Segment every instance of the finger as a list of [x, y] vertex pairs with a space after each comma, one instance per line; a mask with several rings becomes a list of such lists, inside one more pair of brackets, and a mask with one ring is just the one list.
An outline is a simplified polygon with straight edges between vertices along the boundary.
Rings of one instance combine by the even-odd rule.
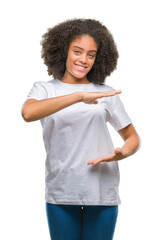
[[114, 96], [114, 95], [122, 93], [122, 91], [120, 90], [116, 90], [114, 91], [110, 91], [106, 92], [106, 96]]
[[96, 159], [95, 159], [88, 161], [87, 165], [93, 164], [95, 162], [101, 160], [98, 158]]
[[115, 156], [116, 154], [114, 149], [114, 152], [105, 156], [104, 157], [95, 159], [88, 161], [87, 165], [93, 164], [94, 165], [95, 165], [101, 162], [108, 162], [112, 160]]
[[87, 165], [93, 164], [94, 165], [95, 165], [101, 162], [108, 161], [112, 159], [112, 156], [114, 156], [114, 153], [113, 153], [109, 155], [105, 158], [99, 158], [88, 161]]
[[93, 166], [96, 165], [101, 162], [107, 162], [111, 159], [105, 159], [107, 160], [103, 159], [100, 159], [92, 162]]
[[121, 94], [122, 92], [122, 90], [116, 90], [116, 94]]
[[93, 160], [88, 161], [87, 165], [89, 165], [93, 163], [94, 163], [95, 159]]
[[90, 164], [88, 161], [88, 165], [92, 164], [95, 165], [99, 163], [100, 161], [101, 163], [101, 160], [93, 161], [95, 160], [91, 161]]
[[113, 96], [117, 94], [119, 94], [123, 91], [119, 90], [115, 90], [117, 91], [110, 91], [100, 92], [98, 97], [97, 95], [97, 98], [108, 97]]

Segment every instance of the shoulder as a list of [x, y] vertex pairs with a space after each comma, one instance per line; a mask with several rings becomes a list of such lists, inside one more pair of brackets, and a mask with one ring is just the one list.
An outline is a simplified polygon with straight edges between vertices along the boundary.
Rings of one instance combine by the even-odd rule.
[[55, 80], [53, 78], [52, 80], [46, 81], [38, 81], [34, 82], [34, 84], [44, 86], [45, 87], [55, 84]]
[[46, 81], [38, 81], [34, 82], [34, 86], [40, 88], [44, 88], [47, 92], [49, 88], [53, 87], [57, 84], [57, 80], [53, 79], [52, 80]]
[[54, 86], [56, 81], [54, 81], [53, 79], [49, 81], [35, 81], [33, 84], [33, 86], [30, 91], [29, 95], [34, 96], [32, 95], [36, 96], [37, 95], [42, 97], [45, 96], [43, 97], [48, 97], [49, 93], [53, 90], [51, 89], [54, 89]]

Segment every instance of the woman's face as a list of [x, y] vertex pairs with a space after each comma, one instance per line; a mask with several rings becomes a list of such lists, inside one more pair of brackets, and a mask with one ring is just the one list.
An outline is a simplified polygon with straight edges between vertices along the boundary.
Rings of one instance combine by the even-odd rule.
[[81, 79], [86, 78], [87, 73], [90, 71], [95, 61], [95, 59], [97, 52], [97, 45], [93, 38], [91, 36], [87, 35], [83, 35], [81, 36], [70, 43], [68, 54], [66, 62], [66, 75], [68, 71], [68, 75], [69, 74], [73, 77]]

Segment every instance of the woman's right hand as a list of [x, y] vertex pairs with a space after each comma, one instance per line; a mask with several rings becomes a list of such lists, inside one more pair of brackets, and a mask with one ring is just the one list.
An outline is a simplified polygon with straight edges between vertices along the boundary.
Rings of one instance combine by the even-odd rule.
[[44, 99], [43, 100], [31, 99], [26, 100], [22, 108], [22, 115], [25, 121], [29, 122], [38, 120], [48, 116], [57, 112], [69, 106], [78, 102], [83, 102], [87, 104], [97, 104], [98, 102], [97, 98], [108, 97], [121, 93], [121, 91], [106, 91], [104, 92], [74, 92], [74, 93], [56, 97]]
[[86, 103], [87, 104], [97, 104], [98, 102], [97, 98], [98, 100], [98, 98], [107, 97], [113, 96], [117, 94], [119, 94], [123, 91], [120, 90], [118, 91], [112, 91], [96, 92], [81, 92], [82, 98], [82, 102]]

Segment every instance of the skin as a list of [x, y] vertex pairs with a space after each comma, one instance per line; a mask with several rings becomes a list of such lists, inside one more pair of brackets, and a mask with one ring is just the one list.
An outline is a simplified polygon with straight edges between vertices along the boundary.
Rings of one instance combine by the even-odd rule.
[[117, 147], [112, 153], [104, 156], [100, 158], [98, 158], [88, 161], [87, 165], [93, 164], [91, 165], [96, 165], [102, 162], [106, 162], [117, 161], [124, 159], [130, 156], [136, 152], [140, 147], [140, 139], [133, 125], [131, 124], [126, 127], [118, 131], [119, 134], [123, 139], [125, 143], [122, 148]]
[[[88, 84], [90, 83], [87, 78], [86, 76], [89, 71], [90, 71], [94, 64], [97, 51], [97, 45], [93, 39], [93, 38], [88, 35], [84, 35], [80, 37], [71, 42], [69, 49], [67, 58], [66, 63], [66, 69], [63, 79], [62, 77], [62, 81], [66, 83], [77, 84]], [[78, 68], [78, 66], [83, 66], [84, 68], [82, 69]]]
[[[67, 83], [76, 84], [82, 84], [80, 83], [86, 84], [90, 83], [87, 78], [86, 76], [89, 71], [90, 71], [94, 64], [97, 52], [97, 45], [92, 37], [91, 37], [87, 35], [80, 36], [82, 37], [76, 39], [70, 44], [69, 49], [68, 55], [66, 63], [66, 70], [63, 78], [62, 81]], [[125, 143], [124, 144], [121, 148], [117, 147], [112, 153], [102, 157], [88, 161], [87, 165], [96, 165], [102, 162], [105, 162], [118, 161], [128, 157], [135, 153], [139, 148], [140, 144], [140, 140], [138, 135], [132, 123], [126, 127], [118, 131], [119, 135], [121, 136]], [[87, 67], [83, 71], [79, 69], [77, 69], [77, 65], [83, 66]], [[86, 94], [90, 94], [85, 92], [81, 94], [83, 94], [83, 99], [86, 98]], [[121, 91], [116, 91], [115, 95], [121, 93]], [[92, 103], [98, 103], [97, 99]], [[112, 92], [113, 96], [114, 92]]]
[[[76, 92], [62, 96], [42, 100], [30, 99], [26, 100], [22, 108], [22, 115], [25, 121], [28, 122], [39, 120], [78, 102], [83, 102], [86, 104], [98, 104], [98, 98], [107, 97], [113, 96], [122, 92], [120, 91], [107, 91], [103, 92]], [[88, 84], [90, 83], [87, 78], [87, 73], [90, 71], [94, 64], [97, 52], [97, 45], [92, 37], [88, 35], [82, 35], [81, 37], [77, 38], [70, 44], [67, 58], [66, 63], [66, 70], [64, 75], [61, 81], [71, 84]], [[116, 148], [111, 154], [95, 159], [88, 161], [87, 165], [94, 165], [98, 164], [102, 162], [118, 161], [130, 156], [136, 152], [139, 148], [140, 144], [140, 140], [138, 135], [133, 125], [131, 124], [126, 127], [118, 131], [119, 135], [124, 139], [124, 145], [120, 148]]]

